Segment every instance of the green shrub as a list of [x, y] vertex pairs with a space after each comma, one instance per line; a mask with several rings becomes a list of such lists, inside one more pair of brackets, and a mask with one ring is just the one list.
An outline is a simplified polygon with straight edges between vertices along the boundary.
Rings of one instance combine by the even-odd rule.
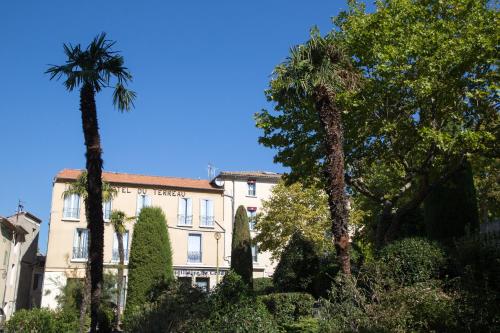
[[407, 238], [390, 244], [382, 249], [381, 255], [379, 263], [387, 275], [399, 284], [405, 285], [409, 285], [413, 283], [425, 281], [437, 276], [438, 271], [445, 264], [445, 256], [443, 250], [435, 243], [419, 238]]
[[263, 304], [253, 299], [248, 299], [239, 303], [217, 309], [213, 309], [209, 317], [203, 320], [193, 321], [191, 326], [187, 332], [202, 333], [210, 332], [227, 333], [233, 333], [235, 332], [242, 333], [246, 332], [251, 333], [279, 333], [281, 330], [271, 314], [267, 310]]
[[225, 304], [230, 304], [237, 303], [241, 301], [250, 297], [250, 292], [249, 287], [237, 273], [231, 270], [226, 274], [221, 282], [215, 288], [212, 292], [210, 299], [214, 307], [219, 307]]
[[311, 316], [313, 307], [315, 300], [310, 294], [304, 293], [276, 293], [258, 297], [258, 299], [265, 305], [267, 309], [274, 317], [276, 321], [281, 325], [288, 325], [301, 318]]
[[281, 255], [280, 260], [275, 270], [273, 277], [273, 282], [277, 291], [286, 292], [307, 292], [311, 293], [313, 289], [313, 282], [319, 270], [319, 258], [313, 243], [305, 238], [299, 233], [295, 233]]
[[244, 206], [239, 206], [236, 212], [232, 236], [231, 259], [231, 270], [241, 276], [244, 282], [250, 286], [252, 285], [253, 271], [253, 263], [251, 247], [251, 238], [249, 229], [247, 213]]
[[15, 312], [6, 325], [8, 333], [23, 333], [27, 332], [34, 333], [50, 333], [55, 332], [55, 327], [54, 320], [55, 314], [53, 311], [43, 308], [38, 309], [27, 310], [23, 309]]
[[130, 258], [128, 268], [128, 280], [127, 300], [124, 317], [130, 314], [134, 309], [139, 308], [151, 299], [157, 285], [167, 281], [173, 281], [172, 254], [167, 228], [167, 224], [165, 216], [161, 209], [156, 207], [146, 207], [141, 210], [135, 226], [131, 245]]
[[253, 286], [254, 294], [257, 295], [265, 295], [273, 292], [274, 288], [272, 278], [268, 278], [264, 277], [262, 278], [254, 278], [253, 281]]
[[309, 317], [303, 317], [305, 318], [301, 318], [297, 321], [290, 324], [284, 325], [285, 331], [288, 333], [319, 333], [320, 329], [319, 320], [315, 318]]

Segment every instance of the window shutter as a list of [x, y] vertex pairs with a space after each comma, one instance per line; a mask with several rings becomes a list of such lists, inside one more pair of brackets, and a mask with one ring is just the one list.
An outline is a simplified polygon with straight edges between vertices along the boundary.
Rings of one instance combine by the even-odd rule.
[[151, 207], [152, 205], [152, 200], [151, 196], [146, 195], [145, 198], [145, 205], [143, 206], [147, 207]]
[[73, 247], [75, 248], [79, 247], [79, 229], [75, 229], [74, 238]]
[[75, 217], [78, 218], [80, 217], [80, 196], [78, 194], [74, 194], [74, 202], [73, 207], [75, 210]]
[[202, 225], [204, 225], [208, 224], [206, 222], [207, 211], [206, 210], [207, 208], [206, 201], [205, 199], [201, 199], [200, 202], [200, 224]]
[[210, 219], [208, 220], [207, 221], [207, 225], [213, 225], [214, 213], [214, 209], [213, 200], [207, 200], [207, 219]]
[[188, 224], [192, 224], [192, 202], [191, 198], [187, 198], [186, 201], [187, 206], [186, 209], [186, 221]]
[[143, 197], [142, 195], [138, 195], [137, 198], [137, 205], [136, 216], [138, 216], [140, 212], [143, 207]]
[[185, 214], [186, 210], [186, 202], [183, 198], [179, 198], [178, 209], [178, 224], [185, 224], [186, 222], [186, 218]]

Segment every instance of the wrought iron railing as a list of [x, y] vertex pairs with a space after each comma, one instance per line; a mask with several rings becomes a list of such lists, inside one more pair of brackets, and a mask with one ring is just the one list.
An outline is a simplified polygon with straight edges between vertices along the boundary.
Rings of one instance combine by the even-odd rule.
[[188, 251], [188, 262], [193, 263], [201, 263], [202, 257], [202, 252], [200, 251]]
[[200, 225], [206, 227], [213, 227], [214, 225], [214, 216], [201, 216], [200, 221]]
[[73, 259], [87, 259], [88, 257], [88, 248], [84, 247], [73, 247]]
[[80, 212], [79, 208], [64, 208], [63, 211], [63, 218], [66, 218], [79, 219]]
[[178, 217], [178, 225], [192, 225], [192, 215], [179, 214]]

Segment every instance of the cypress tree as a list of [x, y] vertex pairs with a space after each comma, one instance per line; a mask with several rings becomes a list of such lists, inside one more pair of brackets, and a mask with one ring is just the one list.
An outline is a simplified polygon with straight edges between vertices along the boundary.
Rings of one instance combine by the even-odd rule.
[[253, 267], [251, 245], [251, 240], [246, 210], [243, 206], [239, 206], [236, 213], [233, 229], [232, 240], [231, 263], [231, 269], [236, 273], [242, 277], [243, 281], [251, 287], [252, 284]]
[[448, 181], [434, 190], [426, 199], [424, 203], [424, 217], [427, 234], [430, 238], [446, 242], [450, 240], [454, 237], [461, 237], [468, 233], [477, 231], [479, 227], [479, 219], [477, 203], [476, 192], [473, 181], [472, 169], [470, 164], [467, 160], [460, 169], [456, 171]]
[[172, 253], [167, 227], [166, 217], [160, 207], [146, 207], [141, 210], [135, 226], [131, 246], [128, 270], [128, 281], [127, 299], [125, 311], [125, 317], [141, 306], [149, 300], [149, 296], [153, 293], [156, 287], [162, 284], [167, 283], [173, 280]]

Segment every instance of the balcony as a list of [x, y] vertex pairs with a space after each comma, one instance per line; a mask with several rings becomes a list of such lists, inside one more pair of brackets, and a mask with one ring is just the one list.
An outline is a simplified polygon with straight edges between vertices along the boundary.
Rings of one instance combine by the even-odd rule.
[[202, 259], [202, 255], [201, 251], [188, 251], [188, 263], [201, 263]]
[[200, 226], [203, 227], [214, 227], [214, 216], [201, 216], [200, 219]]
[[[112, 252], [112, 261], [115, 262], [119, 262], [120, 260], [119, 254], [119, 250], [117, 249], [113, 249]], [[129, 251], [128, 249], [124, 249], [124, 260], [125, 262], [129, 260]]]
[[64, 208], [63, 211], [63, 218], [66, 219], [79, 219], [80, 212], [79, 208]]
[[188, 215], [180, 214], [178, 216], [178, 225], [183, 226], [191, 226], [192, 224], [192, 215]]
[[73, 247], [73, 254], [72, 259], [79, 260], [86, 260], [88, 257], [88, 248], [84, 247]]

